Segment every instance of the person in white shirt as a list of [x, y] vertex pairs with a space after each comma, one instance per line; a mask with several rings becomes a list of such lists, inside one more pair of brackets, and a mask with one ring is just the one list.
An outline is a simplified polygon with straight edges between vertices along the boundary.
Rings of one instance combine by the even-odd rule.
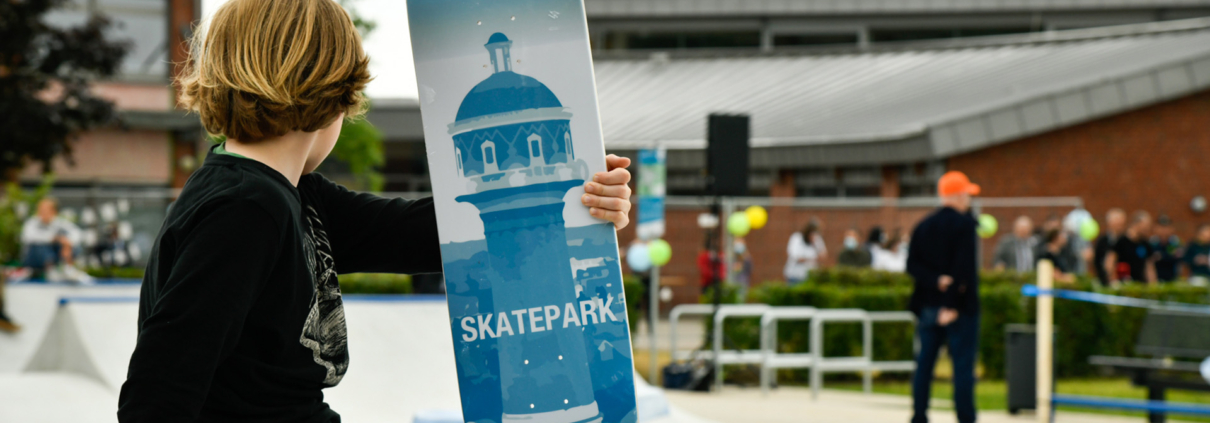
[[820, 232], [822, 226], [817, 218], [812, 218], [807, 224], [802, 231], [794, 233], [790, 238], [787, 247], [787, 261], [784, 268], [784, 275], [788, 284], [792, 286], [802, 283], [806, 280], [809, 272], [818, 267], [819, 261], [825, 259], [827, 255], [827, 250]]
[[896, 230], [893, 234], [886, 242], [881, 245], [871, 245], [872, 269], [893, 272], [902, 272], [906, 271], [907, 256], [907, 244], [900, 230]]
[[47, 197], [38, 202], [36, 214], [24, 223], [20, 238], [25, 254], [23, 264], [35, 272], [44, 271], [48, 281], [70, 280], [85, 283], [91, 283], [93, 278], [73, 266], [74, 247], [79, 244], [80, 230], [72, 223], [58, 216], [58, 204], [55, 199]]

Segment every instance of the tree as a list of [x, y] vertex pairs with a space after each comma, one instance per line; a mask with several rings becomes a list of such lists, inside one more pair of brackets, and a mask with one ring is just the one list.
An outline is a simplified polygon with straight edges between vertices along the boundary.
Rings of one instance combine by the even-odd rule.
[[89, 88], [91, 82], [114, 74], [128, 48], [127, 44], [106, 39], [105, 32], [112, 25], [106, 17], [94, 14], [81, 26], [70, 28], [58, 28], [47, 25], [43, 18], [46, 13], [65, 4], [66, 0], [0, 0], [0, 100], [0, 177], [1, 181], [14, 181], [21, 170], [32, 163], [42, 163], [44, 172], [50, 172], [51, 159], [63, 154], [70, 159], [71, 141], [80, 132], [113, 123], [117, 117], [113, 104], [90, 93]]
[[[344, 123], [338, 141], [332, 152], [332, 156], [345, 164], [357, 180], [359, 188], [374, 191], [381, 191], [384, 184], [384, 177], [379, 169], [385, 162], [385, 157], [383, 149], [383, 135], [364, 118]], [[340, 0], [341, 5], [349, 11], [355, 25], [361, 34], [363, 38], [368, 38], [376, 26], [376, 22], [366, 19], [358, 13], [352, 3], [357, 0]]]

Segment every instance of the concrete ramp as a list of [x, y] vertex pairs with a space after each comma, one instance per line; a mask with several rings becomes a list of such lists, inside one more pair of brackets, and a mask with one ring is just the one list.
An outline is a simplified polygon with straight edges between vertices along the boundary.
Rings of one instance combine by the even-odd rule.
[[2, 373], [0, 377], [0, 422], [45, 423], [115, 423], [118, 399], [118, 394], [90, 378], [68, 373]]
[[118, 392], [126, 377], [128, 363], [137, 341], [138, 302], [132, 298], [86, 297], [65, 297], [56, 311], [43, 339], [34, 355], [24, 369], [25, 373], [46, 372], [57, 372], [74, 374], [92, 379], [113, 392]]
[[[41, 344], [59, 308], [59, 299], [66, 297], [138, 298], [139, 292], [139, 283], [108, 283], [89, 286], [78, 286], [59, 284], [33, 283], [12, 283], [5, 287], [6, 311], [13, 319], [23, 326], [23, 330], [16, 334], [0, 334], [0, 375], [20, 372], [24, 370]], [[134, 331], [134, 324], [117, 329]], [[130, 302], [137, 310], [137, 302]]]
[[393, 297], [351, 296], [345, 298], [345, 309], [349, 335], [350, 363], [349, 371], [338, 386], [325, 390], [325, 400], [346, 420], [352, 422], [410, 422], [417, 411], [424, 409], [460, 409], [460, 404], [451, 333], [445, 299], [441, 296], [429, 297]]
[[[26, 330], [20, 341], [5, 338], [0, 350], [21, 364], [9, 364], [0, 374], [0, 422], [116, 422], [117, 396], [137, 339], [137, 287], [102, 289], [66, 287], [59, 289], [22, 287], [10, 290], [10, 305], [20, 300]], [[445, 299], [440, 296], [368, 296], [348, 295], [345, 299], [351, 361], [349, 371], [339, 386], [325, 390], [325, 400], [349, 422], [411, 422], [420, 412], [459, 413], [461, 406], [457, 382], [452, 341]], [[641, 421], [645, 423], [691, 423], [704, 422], [670, 406], [662, 391], [648, 385], [636, 376]], [[19, 354], [5, 351], [11, 345], [26, 351]]]

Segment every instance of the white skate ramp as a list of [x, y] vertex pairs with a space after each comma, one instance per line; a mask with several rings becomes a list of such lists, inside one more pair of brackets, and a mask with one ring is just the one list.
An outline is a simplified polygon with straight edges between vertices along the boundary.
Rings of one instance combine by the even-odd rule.
[[325, 401], [346, 420], [352, 422], [409, 422], [418, 410], [429, 408], [460, 409], [460, 404], [450, 326], [444, 297], [352, 296], [345, 296], [345, 308], [349, 337], [350, 367], [342, 382], [336, 387], [325, 390]]
[[[22, 331], [16, 334], [0, 334], [0, 374], [20, 372], [26, 367], [43, 340], [59, 306], [59, 299], [66, 297], [98, 297], [134, 299], [139, 295], [139, 283], [100, 284], [91, 286], [78, 286], [58, 284], [30, 283], [15, 283], [5, 286], [5, 311], [17, 322], [23, 326]], [[124, 328], [134, 330], [135, 326], [131, 325]], [[137, 302], [131, 302], [137, 310]]]
[[[45, 287], [9, 289], [10, 306], [26, 326], [20, 338], [0, 338], [0, 353], [20, 363], [6, 363], [0, 374], [0, 398], [4, 398], [0, 413], [0, 422], [116, 422], [117, 397], [137, 338], [137, 286], [101, 288]], [[351, 361], [349, 371], [339, 386], [325, 390], [325, 400], [349, 422], [411, 422], [419, 411], [436, 410], [457, 413], [461, 409], [448, 315], [444, 296], [368, 296], [348, 295], [345, 299]], [[642, 422], [688, 423], [701, 421], [670, 407], [661, 390], [649, 386], [636, 376]]]
[[69, 373], [91, 378], [114, 393], [118, 392], [126, 378], [128, 363], [137, 341], [138, 302], [132, 298], [86, 297], [65, 297], [56, 312], [36, 352], [24, 369], [25, 373], [52, 372]]

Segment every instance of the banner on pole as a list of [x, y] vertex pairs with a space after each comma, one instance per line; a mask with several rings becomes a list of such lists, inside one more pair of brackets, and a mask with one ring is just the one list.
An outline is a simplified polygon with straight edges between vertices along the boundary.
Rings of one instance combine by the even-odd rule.
[[640, 239], [649, 241], [663, 237], [665, 230], [665, 221], [664, 214], [666, 190], [666, 150], [662, 148], [656, 149], [639, 150], [638, 162], [638, 217], [637, 234]]

